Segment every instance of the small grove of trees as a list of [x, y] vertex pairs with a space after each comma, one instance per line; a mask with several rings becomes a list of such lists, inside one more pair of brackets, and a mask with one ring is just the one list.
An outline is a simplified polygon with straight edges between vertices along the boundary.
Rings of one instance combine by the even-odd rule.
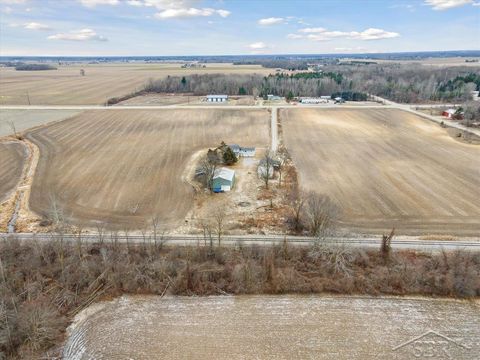
[[369, 96], [365, 93], [352, 91], [344, 91], [340, 92], [337, 92], [332, 94], [331, 98], [334, 99], [337, 97], [341, 97], [343, 99], [347, 101], [367, 101], [368, 97]]
[[480, 102], [478, 101], [471, 101], [462, 105], [462, 109], [464, 113], [463, 115], [463, 119], [462, 123], [467, 126], [472, 126], [472, 124], [476, 122], [480, 122]]
[[20, 64], [15, 66], [15, 70], [20, 71], [34, 71], [53, 70], [57, 70], [57, 68], [53, 66], [46, 64]]
[[302, 76], [301, 73], [290, 76], [283, 74], [270, 75], [265, 77], [257, 74], [247, 75], [231, 74], [227, 75], [223, 74], [195, 74], [185, 77], [185, 83], [182, 78], [177, 76], [171, 76], [157, 80], [150, 79], [142, 90], [146, 92], [169, 93], [192, 93], [195, 95], [206, 95], [210, 93], [222, 93], [230, 95], [243, 95], [260, 96], [265, 97], [269, 94], [274, 94], [290, 98], [297, 96], [308, 96], [315, 97], [323, 95], [330, 95], [334, 92], [348, 90], [348, 83], [340, 74], [306, 73]]
[[332, 233], [340, 216], [340, 209], [327, 195], [319, 194], [313, 191], [307, 192], [295, 188], [289, 195], [290, 215], [288, 221], [292, 230], [296, 233], [300, 233], [305, 230], [311, 235], [319, 239], [324, 238]]

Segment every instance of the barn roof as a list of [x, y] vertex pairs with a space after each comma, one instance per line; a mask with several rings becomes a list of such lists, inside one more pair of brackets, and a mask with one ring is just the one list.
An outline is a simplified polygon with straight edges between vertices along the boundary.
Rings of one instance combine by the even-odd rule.
[[217, 95], [213, 94], [211, 95], [207, 95], [207, 98], [220, 98], [227, 99], [228, 97], [228, 95]]
[[213, 179], [220, 178], [221, 178], [228, 181], [233, 181], [235, 171], [227, 168], [221, 167], [223, 168], [216, 169], [214, 174]]

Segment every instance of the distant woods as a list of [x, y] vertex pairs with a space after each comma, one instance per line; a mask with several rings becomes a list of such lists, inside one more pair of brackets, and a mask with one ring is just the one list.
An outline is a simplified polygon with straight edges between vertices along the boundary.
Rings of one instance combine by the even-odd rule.
[[57, 70], [57, 68], [53, 66], [46, 64], [20, 64], [15, 66], [15, 70], [20, 71], [36, 71], [53, 70]]
[[321, 66], [322, 71], [297, 72], [292, 74], [282, 73], [273, 74], [266, 77], [258, 74], [247, 75], [219, 74], [196, 74], [185, 76], [171, 76], [161, 79], [151, 79], [145, 86], [143, 92], [170, 93], [191, 93], [195, 95], [203, 95], [217, 93], [232, 95], [246, 95], [266, 97], [267, 93], [291, 98], [297, 96], [311, 97], [337, 95], [343, 95], [346, 100], [362, 101], [367, 98], [367, 93], [384, 97], [393, 101], [403, 103], [417, 103], [433, 101], [464, 102], [471, 99], [471, 91], [480, 90], [480, 70], [462, 66], [450, 67], [435, 67], [413, 64], [404, 65], [394, 64], [378, 64], [330, 65]]
[[265, 77], [257, 74], [247, 75], [206, 74], [200, 75], [196, 74], [182, 77], [176, 76], [171, 76], [162, 79], [150, 80], [146, 85], [144, 90], [147, 92], [168, 93], [192, 93], [195, 95], [204, 95], [214, 93], [233, 95], [248, 95], [266, 97], [267, 94], [273, 94], [286, 97], [293, 96], [314, 96], [330, 95], [335, 92], [339, 92], [348, 89], [348, 83], [344, 80], [342, 74], [334, 73], [305, 72], [292, 75], [282, 74], [271, 75]]

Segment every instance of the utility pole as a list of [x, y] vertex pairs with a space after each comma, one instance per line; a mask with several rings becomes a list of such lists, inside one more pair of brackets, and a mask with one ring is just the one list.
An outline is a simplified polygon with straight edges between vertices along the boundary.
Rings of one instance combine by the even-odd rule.
[[31, 105], [29, 94], [27, 89], [26, 93], [28, 104], [29, 105]]

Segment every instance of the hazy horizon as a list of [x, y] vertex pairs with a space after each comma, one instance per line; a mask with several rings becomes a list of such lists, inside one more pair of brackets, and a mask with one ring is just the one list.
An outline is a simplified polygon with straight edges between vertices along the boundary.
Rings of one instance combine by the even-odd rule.
[[176, 0], [67, 0], [63, 1], [41, 0], [0, 0], [0, 56], [160, 56], [209, 56], [234, 55], [357, 54], [438, 51], [480, 50], [480, 2], [472, 0], [362, 1], [300, 1], [295, 3], [282, 1], [256, 1]]

